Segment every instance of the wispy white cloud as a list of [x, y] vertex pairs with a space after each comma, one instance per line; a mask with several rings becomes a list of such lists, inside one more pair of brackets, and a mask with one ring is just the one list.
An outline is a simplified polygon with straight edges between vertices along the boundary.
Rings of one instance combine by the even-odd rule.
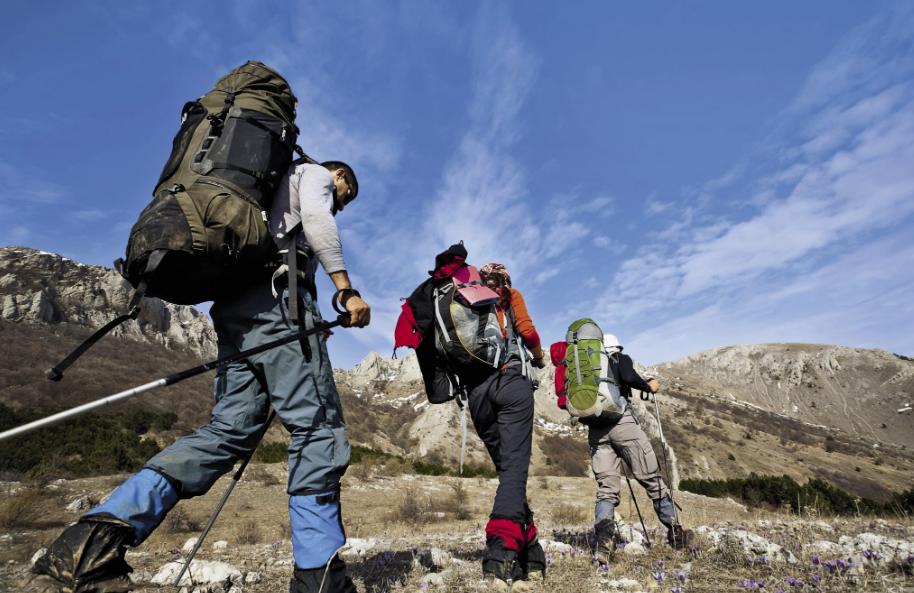
[[[844, 340], [865, 339], [867, 327], [877, 327], [872, 317], [855, 310], [856, 320], [844, 325], [854, 331], [833, 332], [835, 320], [847, 312], [845, 291], [834, 287], [856, 285], [862, 272], [889, 277], [898, 263], [898, 243], [873, 242], [881, 235], [897, 235], [900, 226], [910, 230], [914, 199], [914, 10], [894, 8], [852, 31], [811, 74], [795, 100], [776, 123], [776, 130], [761, 152], [741, 161], [722, 177], [705, 184], [703, 191], [729, 194], [688, 207], [647, 245], [621, 265], [605, 295], [594, 306], [602, 315], [643, 331], [636, 341], [655, 362], [673, 353], [686, 354], [702, 347], [722, 346], [738, 341], [782, 341], [794, 336], [820, 336]], [[648, 210], [662, 215], [663, 209], [649, 204]], [[747, 171], [765, 171], [747, 179]]]

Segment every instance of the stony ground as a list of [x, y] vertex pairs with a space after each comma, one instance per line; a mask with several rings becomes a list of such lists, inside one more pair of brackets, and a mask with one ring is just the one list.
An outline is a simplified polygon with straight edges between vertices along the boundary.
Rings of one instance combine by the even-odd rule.
[[[594, 563], [588, 547], [591, 502], [595, 489], [592, 479], [537, 477], [530, 480], [529, 494], [550, 563], [546, 582], [538, 591], [716, 592], [758, 588], [773, 591], [914, 591], [914, 521], [902, 519], [802, 517], [769, 511], [748, 511], [736, 503], [680, 493], [683, 522], [695, 531], [691, 549], [680, 553], [663, 544], [648, 546], [627, 493], [617, 517], [624, 523], [616, 557], [608, 564]], [[359, 465], [346, 479], [343, 500], [349, 542], [341, 552], [360, 591], [423, 590], [457, 592], [482, 590], [480, 563], [486, 516], [496, 485], [495, 480], [389, 474], [395, 469]], [[190, 569], [196, 581], [182, 588], [187, 592], [267, 593], [287, 591], [292, 562], [282, 465], [253, 465], [246, 479], [238, 486]], [[88, 506], [105, 497], [125, 476], [37, 484], [0, 483], [0, 517], [5, 525], [0, 532], [0, 591], [23, 591], [17, 584], [26, 573], [34, 555]], [[127, 555], [140, 591], [158, 591], [171, 583], [189, 549], [228, 483], [224, 478], [207, 496], [181, 503], [149, 541]], [[658, 525], [646, 499], [638, 493], [649, 539], [660, 540]]]

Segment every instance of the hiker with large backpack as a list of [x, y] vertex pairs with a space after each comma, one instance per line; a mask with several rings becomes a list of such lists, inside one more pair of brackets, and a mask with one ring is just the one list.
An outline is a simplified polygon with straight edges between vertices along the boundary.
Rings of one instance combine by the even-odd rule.
[[588, 438], [592, 460], [592, 468], [598, 485], [595, 508], [596, 555], [601, 563], [610, 560], [615, 553], [615, 509], [620, 503], [621, 479], [624, 471], [623, 462], [628, 465], [639, 484], [644, 487], [660, 522], [667, 528], [667, 542], [678, 549], [683, 540], [670, 493], [661, 477], [659, 463], [648, 438], [634, 414], [630, 401], [633, 388], [645, 393], [657, 393], [660, 383], [654, 378], [644, 379], [635, 371], [632, 359], [622, 353], [623, 347], [614, 335], [606, 334], [590, 319], [581, 319], [570, 325], [565, 341], [553, 344], [550, 348], [551, 359], [556, 366], [556, 392], [559, 397], [558, 403], [575, 419], [589, 428]]
[[492, 264], [483, 268], [483, 274], [466, 264], [467, 251], [461, 242], [438, 255], [429, 279], [419, 286], [406, 301], [396, 332], [395, 345], [415, 347], [429, 402], [443, 403], [456, 399], [461, 407], [465, 431], [465, 413], [468, 408], [476, 430], [496, 467], [499, 482], [486, 531], [487, 550], [482, 562], [484, 580], [490, 589], [521, 591], [531, 588], [530, 574], [539, 573], [545, 578], [546, 560], [527, 499], [526, 490], [532, 444], [535, 378], [530, 365], [541, 368], [545, 365], [539, 338], [527, 312], [521, 292], [511, 287], [510, 278], [503, 266]]
[[[295, 100], [284, 79], [261, 64], [249, 62], [218, 82], [214, 91], [186, 109], [173, 151], [151, 203], [131, 232], [125, 276], [152, 296], [210, 294], [220, 357], [256, 347], [322, 323], [313, 279], [319, 261], [338, 290], [332, 298], [348, 312], [349, 326], [363, 327], [370, 322], [370, 308], [350, 285], [335, 217], [359, 194], [354, 170], [340, 161], [317, 164], [307, 158], [293, 162]], [[250, 458], [267, 426], [271, 406], [290, 432], [288, 488], [294, 563], [291, 593], [357, 591], [336, 551], [345, 543], [340, 506], [340, 481], [348, 466], [350, 452], [343, 415], [326, 346], [326, 336], [318, 333], [220, 368], [215, 381], [215, 405], [210, 423], [163, 450], [113, 492], [109, 499], [66, 529], [35, 564], [31, 590], [77, 593], [102, 593], [132, 590], [124, 557], [127, 546], [138, 546], [155, 530], [178, 501], [205, 494], [240, 459]], [[203, 242], [201, 248], [182, 251], [185, 235], [189, 243]], [[194, 284], [193, 269], [202, 270], [202, 281]], [[251, 236], [264, 238], [260, 246], [250, 246]], [[177, 219], [186, 220], [184, 225], [168, 222]]]

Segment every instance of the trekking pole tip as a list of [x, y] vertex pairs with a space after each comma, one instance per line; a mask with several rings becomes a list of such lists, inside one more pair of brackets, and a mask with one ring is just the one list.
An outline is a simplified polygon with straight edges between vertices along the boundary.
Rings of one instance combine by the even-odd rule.
[[63, 373], [59, 371], [55, 366], [45, 371], [46, 378], [52, 381], [56, 382], [60, 381], [63, 377]]

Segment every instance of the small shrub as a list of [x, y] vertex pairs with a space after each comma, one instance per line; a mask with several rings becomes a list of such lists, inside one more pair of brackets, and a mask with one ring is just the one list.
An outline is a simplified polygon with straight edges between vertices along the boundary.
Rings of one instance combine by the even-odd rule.
[[728, 453], [728, 460], [732, 461], [736, 461], [736, 460], [735, 456], [731, 453]]
[[9, 529], [21, 528], [32, 524], [41, 518], [41, 502], [44, 496], [41, 491], [30, 489], [23, 489], [7, 498], [0, 506], [0, 526]]
[[578, 525], [584, 521], [585, 517], [585, 511], [578, 507], [571, 505], [561, 505], [552, 511], [552, 518], [554, 523], [561, 526]]
[[267, 467], [259, 463], [257, 464], [250, 464], [246, 469], [245, 474], [245, 478], [251, 482], [259, 485], [263, 487], [268, 487], [278, 485], [281, 483], [280, 479]]
[[394, 514], [397, 521], [407, 524], [424, 525], [440, 518], [433, 509], [433, 500], [429, 497], [425, 495], [417, 488], [411, 485], [405, 489], [401, 500], [394, 511]]
[[258, 523], [253, 519], [248, 519], [237, 523], [235, 539], [240, 544], [252, 545], [260, 543], [262, 541], [262, 537]]
[[461, 520], [466, 520], [470, 519], [472, 514], [469, 502], [469, 494], [465, 487], [463, 482], [458, 482], [452, 486], [453, 491], [449, 505], [456, 519]]
[[280, 442], [274, 442], [272, 443], [261, 443], [255, 452], [253, 459], [262, 463], [280, 463], [288, 460], [288, 443]]

